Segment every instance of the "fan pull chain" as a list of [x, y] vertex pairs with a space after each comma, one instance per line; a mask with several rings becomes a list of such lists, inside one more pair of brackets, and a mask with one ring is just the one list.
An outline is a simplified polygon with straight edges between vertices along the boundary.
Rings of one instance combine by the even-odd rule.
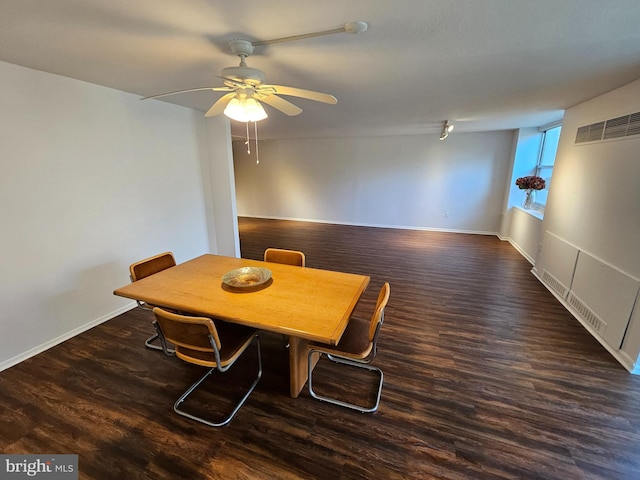
[[246, 138], [245, 145], [247, 145], [247, 154], [250, 155], [250, 147], [249, 128], [249, 122], [246, 122]]
[[257, 122], [254, 122], [255, 132], [255, 142], [256, 160], [256, 164], [259, 164], [259, 160], [258, 143], [258, 139]]

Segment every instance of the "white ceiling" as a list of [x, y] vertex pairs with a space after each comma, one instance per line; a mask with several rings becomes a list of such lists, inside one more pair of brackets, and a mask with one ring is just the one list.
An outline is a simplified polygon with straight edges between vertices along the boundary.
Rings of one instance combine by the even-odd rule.
[[[368, 21], [369, 29], [360, 35], [341, 34], [257, 47], [247, 63], [266, 72], [267, 82], [331, 93], [339, 99], [336, 106], [288, 97], [305, 111], [295, 118], [266, 107], [270, 117], [259, 124], [261, 138], [427, 133], [437, 135], [445, 118], [457, 127], [454, 132], [496, 130], [541, 125], [558, 119], [566, 108], [640, 78], [640, 0], [243, 0], [0, 0], [0, 60], [111, 87], [142, 96], [195, 87], [222, 85], [218, 77], [222, 68], [239, 64], [228, 48], [229, 39], [264, 40], [336, 28], [352, 20]], [[222, 93], [209, 91], [182, 94], [160, 100], [206, 111]], [[235, 124], [234, 133], [243, 133], [244, 124]]]

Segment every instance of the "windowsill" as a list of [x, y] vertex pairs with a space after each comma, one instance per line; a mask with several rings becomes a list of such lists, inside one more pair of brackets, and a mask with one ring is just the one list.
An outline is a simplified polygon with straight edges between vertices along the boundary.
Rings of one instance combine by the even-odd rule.
[[519, 206], [515, 206], [513, 207], [540, 220], [543, 220], [544, 216], [544, 212], [543, 210], [531, 209], [525, 209]]

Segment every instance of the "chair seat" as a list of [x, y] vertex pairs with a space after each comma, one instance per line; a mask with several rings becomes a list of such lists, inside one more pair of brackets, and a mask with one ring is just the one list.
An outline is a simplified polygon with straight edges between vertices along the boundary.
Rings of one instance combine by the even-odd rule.
[[330, 354], [333, 354], [355, 359], [364, 359], [371, 353], [373, 345], [368, 339], [368, 334], [370, 326], [370, 321], [356, 318], [351, 318], [337, 346], [313, 342], [310, 343], [310, 348]]
[[[224, 367], [235, 361], [235, 359], [241, 355], [251, 342], [256, 332], [256, 329], [240, 325], [232, 324], [221, 321], [216, 321], [215, 325], [219, 336], [223, 340], [220, 352], [221, 367]], [[176, 355], [183, 360], [203, 366], [208, 367], [215, 367], [217, 364], [213, 350], [203, 351], [176, 345]]]

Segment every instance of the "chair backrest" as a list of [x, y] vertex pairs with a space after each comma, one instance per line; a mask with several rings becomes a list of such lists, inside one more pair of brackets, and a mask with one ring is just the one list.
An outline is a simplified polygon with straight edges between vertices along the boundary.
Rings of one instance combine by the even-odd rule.
[[375, 344], [380, 327], [384, 320], [384, 310], [388, 302], [390, 294], [390, 287], [389, 283], [385, 283], [380, 290], [377, 301], [371, 320], [369, 331], [369, 341]]
[[269, 262], [285, 264], [304, 267], [305, 265], [305, 256], [303, 252], [299, 251], [282, 249], [272, 248], [267, 248], [264, 253], [264, 261]]
[[131, 279], [132, 282], [137, 281], [149, 276], [176, 265], [175, 259], [172, 252], [165, 252], [149, 258], [136, 262], [129, 267]]
[[214, 347], [220, 350], [221, 344], [217, 329], [211, 318], [188, 316], [172, 313], [156, 306], [153, 310], [156, 319], [166, 340], [177, 346], [202, 352], [215, 352]]

